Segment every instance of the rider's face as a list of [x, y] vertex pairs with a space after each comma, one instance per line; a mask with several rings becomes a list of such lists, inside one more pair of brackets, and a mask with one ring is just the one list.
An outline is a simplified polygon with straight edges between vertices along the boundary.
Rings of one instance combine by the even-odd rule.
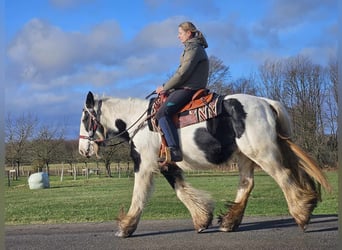
[[183, 43], [184, 43], [190, 38], [191, 34], [191, 32], [189, 31], [184, 31], [180, 26], [178, 29], [178, 39]]

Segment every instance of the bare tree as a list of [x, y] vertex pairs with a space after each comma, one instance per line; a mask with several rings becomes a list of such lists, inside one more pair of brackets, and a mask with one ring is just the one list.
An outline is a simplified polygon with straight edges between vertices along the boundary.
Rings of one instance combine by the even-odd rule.
[[30, 147], [29, 140], [33, 138], [34, 133], [34, 129], [37, 124], [37, 119], [30, 114], [24, 114], [17, 118], [14, 118], [10, 115], [8, 115], [6, 123], [5, 131], [6, 137], [6, 162], [10, 163], [13, 167], [16, 166], [17, 170], [17, 174], [20, 175], [20, 165], [24, 162], [28, 162], [30, 158], [29, 153], [29, 145]]
[[101, 158], [103, 162], [104, 162], [108, 177], [112, 177], [111, 170], [111, 163], [113, 162], [116, 149], [118, 149], [115, 147], [107, 146], [102, 149], [102, 156]]
[[315, 150], [318, 155], [318, 146], [322, 141], [320, 137], [324, 134], [324, 128], [322, 120], [322, 108], [325, 86], [324, 72], [321, 66], [313, 64], [307, 57], [296, 56], [287, 60], [285, 67], [285, 80], [284, 85], [285, 91], [285, 95], [290, 102], [291, 111], [294, 121], [294, 127], [297, 137], [297, 139], [305, 149]]
[[33, 142], [33, 150], [34, 156], [36, 161], [43, 163], [46, 168], [49, 174], [49, 164], [55, 161], [60, 161], [62, 156], [63, 156], [63, 152], [62, 148], [64, 140], [64, 134], [62, 129], [49, 127], [45, 125], [46, 126], [42, 126], [38, 132], [37, 136]]
[[249, 75], [251, 76], [248, 78], [243, 77], [236, 80], [231, 83], [231, 93], [227, 93], [225, 94], [237, 93], [241, 93], [253, 95], [257, 95], [258, 93], [258, 89], [256, 85], [256, 81], [253, 75]]
[[68, 140], [63, 142], [63, 145], [61, 145], [61, 149], [62, 151], [60, 157], [59, 157], [61, 161], [69, 164], [71, 168], [73, 165], [73, 164], [77, 163], [79, 159], [80, 159], [84, 160], [83, 156], [82, 159], [81, 157], [78, 151], [78, 140]]
[[102, 148], [101, 156], [101, 160], [104, 162], [108, 177], [112, 177], [111, 172], [111, 163], [114, 162], [126, 161], [130, 160], [130, 153], [129, 155], [130, 150], [129, 143], [120, 138], [116, 138], [109, 141], [107, 146]]
[[232, 87], [227, 83], [228, 79], [230, 76], [229, 67], [225, 65], [224, 65], [223, 61], [214, 56], [210, 56], [209, 59], [209, 68], [208, 83], [208, 87], [211, 91], [216, 93], [219, 94], [225, 94], [232, 93]]
[[272, 61], [270, 60], [266, 60], [263, 64], [259, 66], [259, 75], [261, 82], [261, 95], [272, 99], [280, 101], [285, 104], [286, 102], [286, 97], [284, 91], [284, 81], [283, 62], [280, 60], [276, 60]]
[[326, 153], [328, 159], [333, 162], [337, 162], [337, 131], [338, 109], [338, 63], [336, 59], [335, 60], [331, 60], [327, 68], [328, 73], [328, 85], [324, 104], [323, 108], [325, 112], [323, 112], [325, 124], [325, 132], [328, 137], [328, 141], [327, 145], [328, 147]]

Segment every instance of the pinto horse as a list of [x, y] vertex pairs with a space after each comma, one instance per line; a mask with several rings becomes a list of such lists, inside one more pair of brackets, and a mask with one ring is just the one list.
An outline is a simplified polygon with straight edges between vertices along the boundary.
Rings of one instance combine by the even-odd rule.
[[276, 101], [264, 98], [243, 94], [228, 95], [223, 98], [222, 105], [223, 112], [217, 117], [178, 129], [181, 147], [183, 152], [183, 161], [171, 164], [166, 167], [161, 168], [157, 161], [161, 143], [161, 135], [150, 130], [147, 124], [148, 120], [146, 113], [149, 105], [149, 101], [140, 99], [96, 98], [90, 91], [87, 96], [81, 119], [79, 145], [79, 153], [87, 158], [99, 154], [101, 146], [108, 146], [110, 139], [119, 138], [130, 143], [132, 159], [134, 163], [134, 188], [130, 207], [127, 213], [122, 210], [118, 217], [118, 230], [115, 236], [122, 237], [130, 237], [136, 229], [143, 210], [153, 190], [153, 184], [154, 174], [160, 171], [165, 177], [180, 199], [190, 212], [195, 230], [201, 232], [210, 226], [213, 219], [214, 203], [208, 193], [194, 188], [185, 181], [182, 171], [192, 169], [213, 169], [220, 165], [226, 164], [233, 156], [237, 162], [240, 179], [235, 200], [229, 206], [227, 210], [219, 216], [220, 231], [228, 232], [237, 230], [242, 220], [249, 196], [254, 186], [254, 170], [257, 165], [272, 177], [282, 190], [288, 205], [289, 211], [298, 225], [304, 230], [309, 222], [311, 214], [320, 199], [320, 185], [329, 191], [331, 187], [321, 169], [314, 160], [291, 140], [291, 125], [289, 116], [282, 104]]

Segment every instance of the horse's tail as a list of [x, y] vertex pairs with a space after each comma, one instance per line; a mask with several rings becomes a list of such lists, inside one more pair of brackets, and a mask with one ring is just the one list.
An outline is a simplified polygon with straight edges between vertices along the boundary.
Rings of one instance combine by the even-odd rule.
[[[291, 158], [295, 155], [295, 159], [289, 160], [285, 160], [284, 163], [291, 169], [295, 172], [298, 172], [294, 168], [298, 167], [300, 169], [317, 182], [326, 190], [330, 193], [332, 189], [323, 172], [321, 168], [315, 160], [306, 153], [306, 152], [293, 142], [291, 141], [292, 131], [292, 126], [289, 114], [285, 108], [280, 102], [269, 99], [264, 98], [270, 105], [276, 114], [277, 123], [277, 130], [279, 143], [283, 153], [283, 158]], [[299, 174], [295, 174], [299, 177], [299, 181], [303, 183], [308, 180], [306, 178], [302, 179], [303, 175]]]
[[332, 188], [322, 170], [322, 169], [315, 160], [311, 157], [302, 149], [297, 145], [294, 143], [289, 139], [282, 139], [280, 140], [284, 140], [291, 150], [296, 156], [298, 159], [298, 167], [308, 174], [310, 176], [320, 184], [323, 188], [329, 192], [331, 192]]

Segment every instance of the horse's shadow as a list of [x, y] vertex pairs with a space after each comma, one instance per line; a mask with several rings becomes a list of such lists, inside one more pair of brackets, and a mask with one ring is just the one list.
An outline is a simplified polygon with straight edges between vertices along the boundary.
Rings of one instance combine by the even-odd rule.
[[[248, 231], [252, 231], [266, 229], [277, 229], [293, 227], [298, 227], [298, 226], [292, 218], [284, 218], [286, 219], [281, 219], [262, 221], [242, 223], [239, 228], [238, 232]], [[337, 231], [339, 227], [313, 228], [309, 226], [311, 225], [318, 224], [322, 224], [331, 222], [335, 222], [339, 221], [337, 215], [313, 215], [308, 225], [308, 228], [304, 231], [307, 233], [319, 232], [328, 231]]]
[[[248, 222], [242, 222], [239, 228], [236, 232], [242, 232], [262, 230], [269, 229], [275, 229], [288, 228], [292, 227], [297, 228], [298, 226], [295, 222], [293, 218], [285, 218], [283, 219], [279, 219], [262, 221]], [[321, 228], [314, 227], [310, 230], [310, 225], [318, 224], [322, 224], [334, 222], [338, 222], [338, 217], [335, 213], [334, 215], [313, 215], [307, 229], [304, 233], [324, 232], [333, 231], [337, 231], [339, 227], [331, 227], [330, 225], [326, 227], [319, 227]], [[183, 229], [163, 231], [143, 233], [136, 233], [130, 237], [141, 237], [157, 235], [172, 234], [188, 232], [192, 232], [195, 230], [192, 228], [186, 228], [188, 229]], [[219, 226], [213, 226], [204, 231], [200, 234], [204, 234], [221, 233]]]

